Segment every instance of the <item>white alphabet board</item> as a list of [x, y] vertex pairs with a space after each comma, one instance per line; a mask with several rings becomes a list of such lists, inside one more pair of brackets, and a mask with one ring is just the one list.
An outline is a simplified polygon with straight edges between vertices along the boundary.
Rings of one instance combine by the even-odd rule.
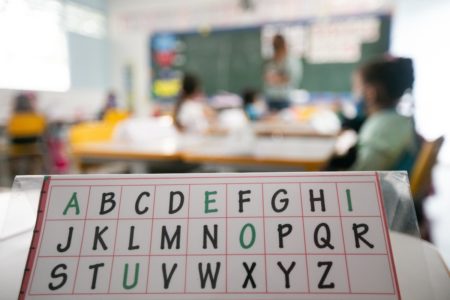
[[44, 180], [35, 230], [19, 299], [160, 299], [401, 299], [398, 286], [378, 176], [375, 172], [347, 173], [265, 173], [85, 176], [50, 176]]

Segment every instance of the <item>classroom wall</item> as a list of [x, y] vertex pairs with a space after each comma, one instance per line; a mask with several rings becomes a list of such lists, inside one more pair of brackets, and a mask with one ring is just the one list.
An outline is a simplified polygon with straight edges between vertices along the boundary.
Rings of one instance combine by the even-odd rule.
[[[111, 60], [109, 38], [107, 34], [100, 38], [95, 38], [68, 30], [66, 34], [68, 49], [68, 61], [70, 68], [70, 89], [66, 92], [56, 92], [38, 91], [38, 109], [47, 115], [51, 120], [58, 119], [70, 122], [82, 119], [88, 119], [94, 117], [99, 110], [104, 100], [107, 90], [111, 87], [110, 72]], [[12, 101], [15, 95], [21, 91], [5, 89], [0, 89], [0, 102], [3, 108], [0, 112], [0, 125], [5, 123], [8, 118], [11, 111]], [[108, 15], [108, 1], [100, 0], [60, 0], [63, 5], [70, 4], [81, 5], [85, 7], [93, 9], [97, 12], [105, 16], [106, 20]]]
[[[69, 53], [69, 58], [71, 85], [71, 90], [84, 89], [98, 89], [107, 90], [110, 86], [111, 82], [110, 77], [110, 67], [111, 63], [109, 37], [107, 33], [101, 37], [95, 37], [84, 35], [70, 31], [67, 31], [67, 38]], [[101, 14], [108, 20], [108, 3], [104, 0], [64, 0], [64, 3], [74, 3], [92, 9]]]

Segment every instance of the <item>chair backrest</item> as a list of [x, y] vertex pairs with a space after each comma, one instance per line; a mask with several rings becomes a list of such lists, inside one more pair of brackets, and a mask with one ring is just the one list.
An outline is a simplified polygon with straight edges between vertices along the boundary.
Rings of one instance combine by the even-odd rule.
[[12, 116], [8, 122], [7, 127], [7, 131], [8, 135], [12, 138], [35, 137], [43, 135], [45, 130], [46, 124], [45, 118], [42, 115], [34, 113], [17, 113]]
[[436, 162], [439, 151], [444, 141], [444, 137], [440, 137], [433, 141], [424, 141], [422, 145], [411, 174], [411, 191], [414, 199], [419, 200], [427, 195], [431, 182], [432, 169]]

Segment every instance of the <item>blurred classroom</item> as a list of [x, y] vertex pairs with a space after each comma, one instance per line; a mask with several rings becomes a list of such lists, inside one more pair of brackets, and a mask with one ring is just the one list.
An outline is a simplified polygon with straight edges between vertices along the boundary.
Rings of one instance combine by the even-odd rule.
[[[448, 37], [450, 2], [442, 0], [190, 0], [0, 0], [0, 116], [1, 186], [6, 189], [11, 186], [15, 175], [25, 174], [144, 173], [356, 170], [408, 170], [413, 194], [423, 227], [423, 235], [439, 248], [446, 262], [450, 266], [450, 187], [450, 130], [447, 74], [450, 69], [450, 41]], [[392, 122], [386, 139], [388, 155], [397, 155], [390, 161], [379, 161], [357, 147], [375, 142], [367, 135], [373, 104], [367, 102], [368, 97], [381, 91], [391, 98], [392, 103], [381, 106], [397, 119], [378, 119]], [[409, 127], [402, 131], [404, 120], [415, 129], [417, 146], [408, 164], [400, 166], [397, 159], [405, 157], [389, 148], [407, 139]]]

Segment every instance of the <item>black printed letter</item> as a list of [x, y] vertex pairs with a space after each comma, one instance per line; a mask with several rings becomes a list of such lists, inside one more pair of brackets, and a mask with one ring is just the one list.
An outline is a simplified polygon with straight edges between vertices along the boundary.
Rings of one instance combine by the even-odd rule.
[[99, 241], [101, 245], [103, 249], [103, 250], [107, 250], [108, 248], [105, 243], [103, 239], [102, 240], [102, 235], [108, 228], [108, 226], [105, 226], [100, 232], [99, 228], [101, 227], [97, 226], [96, 225], [94, 239], [93, 250], [97, 250], [97, 244]]
[[324, 212], [325, 212], [325, 201], [323, 188], [319, 190], [320, 194], [320, 196], [316, 198], [314, 197], [312, 188], [311, 190], [310, 188], [309, 191], [311, 210], [313, 212], [315, 212], [315, 207], [314, 202], [316, 201], [320, 201], [321, 207], [321, 211]]
[[90, 264], [89, 269], [93, 269], [93, 276], [92, 280], [91, 287], [92, 290], [96, 288], [96, 284], [98, 272], [98, 268], [101, 267], [102, 267], [106, 264], [102, 263], [98, 263], [98, 264], [91, 265]]
[[177, 225], [175, 232], [172, 237], [171, 239], [170, 239], [166, 226], [162, 226], [161, 241], [161, 247], [159, 248], [164, 249], [165, 247], [165, 241], [167, 241], [168, 245], [168, 249], [172, 249], [172, 246], [176, 239], [176, 249], [180, 249], [180, 241], [181, 225]]
[[61, 288], [66, 282], [68, 277], [66, 273], [57, 273], [58, 269], [62, 269], [65, 270], [67, 269], [67, 265], [65, 264], [58, 264], [52, 269], [51, 274], [51, 278], [57, 278], [62, 277], [62, 281], [59, 284], [55, 285], [53, 283], [49, 283], [48, 288], [53, 291]]
[[327, 277], [330, 270], [332, 266], [332, 261], [319, 261], [317, 264], [318, 267], [325, 266], [326, 266], [325, 270], [318, 284], [318, 288], [321, 289], [331, 289], [335, 287], [334, 281], [328, 284], [325, 284], [326, 277]]
[[[317, 247], [321, 249], [327, 247], [331, 249], [334, 249], [334, 246], [330, 243], [331, 237], [330, 229], [327, 223], [321, 223], [319, 224], [318, 224], [314, 231], [314, 242]], [[325, 237], [321, 237], [319, 241], [319, 239], [318, 235], [320, 228], [321, 228], [324, 227], [325, 229]]]
[[[362, 236], [364, 235], [368, 232], [369, 228], [367, 224], [363, 223], [359, 224], [353, 223], [353, 224], [352, 228], [354, 233], [355, 243], [356, 248], [360, 248], [361, 247], [360, 242], [360, 240], [368, 246], [368, 247], [373, 248], [375, 246]], [[362, 231], [360, 232], [359, 233], [359, 228], [362, 228]]]
[[60, 242], [57, 246], [57, 251], [59, 252], [63, 252], [67, 251], [70, 247], [73, 233], [73, 229], [74, 229], [71, 225], [69, 228], [68, 240], [65, 247], [62, 247], [62, 245]]
[[176, 263], [175, 262], [169, 274], [167, 276], [166, 263], [163, 263], [162, 265], [163, 277], [164, 285], [164, 289], [168, 289], [170, 284], [171, 279], [176, 269], [178, 264]]
[[201, 288], [204, 289], [206, 285], [207, 278], [209, 277], [211, 284], [212, 289], [215, 289], [221, 264], [220, 262], [216, 262], [216, 267], [214, 275], [212, 274], [211, 267], [211, 263], [207, 263], [205, 275], [203, 272], [202, 263], [199, 263], [198, 265]]
[[203, 228], [203, 249], [207, 249], [207, 238], [210, 240], [213, 245], [214, 248], [217, 249], [218, 245], [217, 233], [218, 229], [218, 225], [216, 224], [214, 224], [214, 235], [211, 235], [207, 225], [204, 225]]
[[293, 261], [287, 270], [286, 270], [280, 261], [278, 261], [277, 264], [281, 270], [284, 274], [285, 278], [285, 288], [290, 288], [290, 280], [289, 275], [291, 271], [292, 271], [296, 264], [295, 261]]
[[[169, 207], [169, 214], [174, 214], [179, 211], [183, 207], [184, 201], [184, 194], [180, 191], [172, 191], [170, 192]], [[178, 207], [174, 208], [174, 203], [173, 205], [175, 195], [178, 195], [180, 200], [179, 201]]]
[[[284, 246], [283, 239], [292, 232], [292, 225], [290, 224], [279, 224], [278, 227], [279, 246], [279, 248], [284, 248]], [[286, 229], [286, 231], [283, 230]]]
[[[102, 215], [106, 214], [110, 212], [114, 209], [116, 205], [116, 201], [114, 199], [115, 194], [112, 192], [108, 192], [110, 193], [103, 193], [102, 196], [101, 207], [100, 211], [100, 215]], [[105, 208], [105, 207], [107, 203], [110, 203], [110, 207], [106, 209]]]
[[133, 245], [134, 235], [135, 226], [131, 226], [130, 228], [130, 232], [129, 245], [128, 250], [135, 250], [140, 248], [140, 246], [138, 245]]
[[139, 204], [141, 200], [144, 196], [149, 197], [150, 197], [150, 193], [146, 191], [144, 191], [138, 196], [136, 201], [135, 204], [135, 210], [138, 215], [141, 215], [147, 212], [150, 209], [147, 206], [145, 207], [141, 210], [139, 208]]
[[244, 195], [252, 193], [251, 192], [251, 190], [246, 190], [244, 191], [240, 191], [238, 192], [239, 196], [239, 212], [242, 213], [243, 211], [243, 203], [246, 202], [250, 202], [251, 199], [249, 198], [243, 198]]
[[251, 284], [253, 289], [257, 288], [256, 287], [256, 284], [252, 276], [252, 272], [253, 272], [256, 266], [256, 262], [253, 262], [249, 269], [249, 267], [248, 266], [246, 262], [243, 262], [243, 265], [247, 273], [247, 275], [243, 284], [242, 288], [246, 288], [249, 281]]
[[289, 199], [287, 198], [280, 199], [280, 201], [279, 202], [283, 204], [283, 206], [279, 208], [276, 207], [276, 198], [278, 195], [278, 194], [282, 193], [285, 195], [287, 195], [287, 191], [284, 189], [278, 189], [274, 194], [271, 202], [272, 208], [275, 212], [280, 213], [284, 211], [287, 207], [289, 202]]

